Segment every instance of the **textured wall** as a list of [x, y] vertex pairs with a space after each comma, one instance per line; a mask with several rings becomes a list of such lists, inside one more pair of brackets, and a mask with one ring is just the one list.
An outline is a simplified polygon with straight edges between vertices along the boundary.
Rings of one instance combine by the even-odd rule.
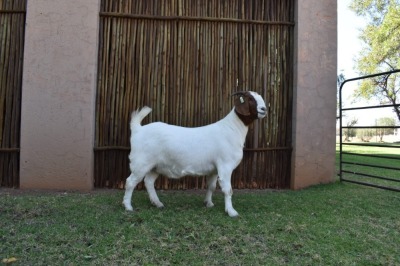
[[[22, 100], [21, 135], [20, 180], [21, 188], [86, 189], [91, 189], [93, 185], [93, 154], [95, 94], [96, 83], [99, 0], [37, 0], [28, 1]], [[295, 73], [293, 137], [292, 188], [297, 189], [314, 184], [332, 181], [334, 177], [335, 143], [336, 78], [337, 38], [337, 12], [336, 1], [326, 0], [298, 0], [297, 4], [295, 34]]]
[[337, 1], [325, 0], [297, 0], [295, 36], [295, 54], [294, 115], [292, 175], [292, 188], [297, 189], [314, 184], [330, 182], [334, 180], [335, 170], [334, 166], [335, 156], [335, 127], [336, 105], [337, 45]]
[[36, 0], [28, 1], [27, 12], [22, 102], [21, 132], [20, 183], [21, 188], [91, 189], [93, 185], [93, 156], [95, 89], [96, 83], [99, 0]]

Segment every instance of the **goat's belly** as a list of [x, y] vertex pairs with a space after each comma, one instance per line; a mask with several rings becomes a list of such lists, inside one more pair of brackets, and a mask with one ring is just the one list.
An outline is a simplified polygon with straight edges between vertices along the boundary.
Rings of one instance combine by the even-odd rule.
[[155, 167], [155, 172], [161, 174], [170, 178], [176, 179], [180, 178], [184, 176], [199, 176], [208, 175], [214, 173], [216, 173], [215, 167], [212, 165], [203, 165], [202, 167], [196, 166], [187, 166], [183, 167], [178, 165], [168, 165], [160, 164]]

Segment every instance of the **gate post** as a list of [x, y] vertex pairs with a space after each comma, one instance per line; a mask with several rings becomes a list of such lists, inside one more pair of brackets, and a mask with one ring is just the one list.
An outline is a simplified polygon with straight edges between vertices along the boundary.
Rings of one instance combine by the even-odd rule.
[[100, 0], [36, 0], [27, 2], [26, 30], [22, 98], [21, 131], [20, 188], [51, 189], [72, 189], [87, 190], [93, 188], [93, 151], [96, 83], [99, 15]]
[[293, 127], [293, 143], [291, 189], [298, 189], [315, 184], [330, 182], [334, 180], [335, 170], [335, 133], [337, 57], [337, 1], [325, 0], [298, 0], [296, 4], [296, 14], [294, 68]]

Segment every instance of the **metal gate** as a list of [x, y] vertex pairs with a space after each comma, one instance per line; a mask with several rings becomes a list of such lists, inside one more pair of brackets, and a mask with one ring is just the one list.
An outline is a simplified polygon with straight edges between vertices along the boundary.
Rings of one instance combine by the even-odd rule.
[[[377, 135], [387, 130], [393, 130], [400, 138], [400, 126], [393, 125], [389, 126], [381, 125], [351, 125], [351, 123], [344, 124], [344, 116], [355, 111], [372, 109], [377, 111], [384, 108], [400, 108], [400, 104], [385, 104], [370, 106], [357, 106], [343, 107], [343, 89], [349, 84], [353, 82], [374, 79], [379, 79], [380, 82], [387, 83], [390, 78], [395, 78], [394, 85], [400, 91], [400, 77], [396, 75], [400, 70], [394, 70], [392, 71], [364, 76], [346, 80], [341, 84], [339, 92], [340, 145], [339, 164], [339, 172], [340, 180], [344, 182], [349, 182], [379, 188], [395, 191], [400, 191], [400, 141], [395, 143], [382, 143], [377, 140]], [[353, 143], [347, 142], [343, 139], [344, 135], [350, 136], [350, 133], [344, 134], [353, 130], [364, 130], [366, 129], [375, 131], [375, 142], [357, 142]]]

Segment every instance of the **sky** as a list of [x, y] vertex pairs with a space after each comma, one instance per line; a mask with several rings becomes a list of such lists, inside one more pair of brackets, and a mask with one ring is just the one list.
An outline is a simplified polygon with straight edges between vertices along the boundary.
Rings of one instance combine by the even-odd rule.
[[351, 0], [339, 0], [338, 3], [338, 74], [343, 73], [345, 76], [345, 78], [353, 78], [358, 76], [356, 71], [354, 69], [354, 62], [356, 57], [359, 53], [361, 49], [362, 45], [361, 41], [358, 37], [360, 33], [361, 28], [365, 27], [366, 23], [362, 17], [355, 16], [357, 15], [347, 7], [350, 5]]
[[[359, 76], [355, 68], [355, 61], [361, 50], [363, 44], [359, 37], [361, 29], [365, 27], [367, 23], [365, 19], [356, 15], [349, 7], [351, 0], [338, 0], [338, 74], [344, 74], [346, 79], [354, 78]], [[362, 126], [367, 126], [374, 125], [376, 119], [383, 117], [395, 117], [393, 112], [389, 107], [384, 109], [377, 109], [358, 111], [346, 112], [347, 119], [357, 118], [359, 122], [357, 125]], [[352, 100], [351, 96], [353, 92], [357, 87], [357, 82], [352, 82], [344, 84], [343, 88], [343, 95], [344, 107], [372, 105], [378, 105], [379, 103], [372, 101], [368, 103], [361, 101], [352, 105]]]

